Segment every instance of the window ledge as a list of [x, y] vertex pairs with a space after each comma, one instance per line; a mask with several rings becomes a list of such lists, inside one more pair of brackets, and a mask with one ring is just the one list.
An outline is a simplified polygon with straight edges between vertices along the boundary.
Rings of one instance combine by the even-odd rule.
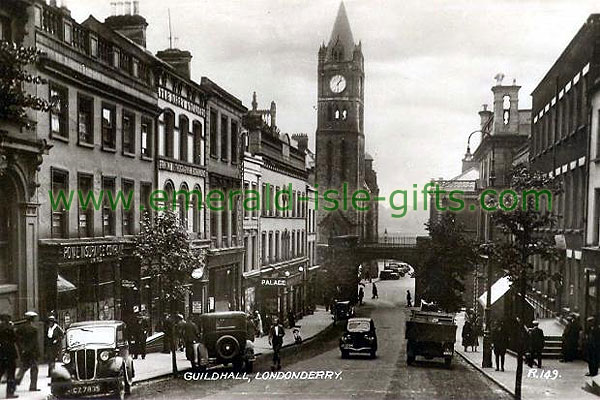
[[146, 155], [141, 155], [141, 160], [148, 161], [153, 161], [153, 158], [152, 157], [144, 156]]
[[110, 148], [102, 146], [102, 151], [114, 153], [116, 153], [116, 148]]
[[69, 141], [68, 137], [64, 137], [59, 135], [55, 133], [51, 133], [51, 137], [53, 140], [57, 140], [66, 143], [70, 142]]
[[125, 151], [121, 154], [126, 157], [135, 158], [135, 154], [133, 153], [127, 152]]
[[95, 147], [95, 145], [93, 143], [81, 142], [82, 141], [78, 142], [78, 146], [90, 149], [94, 149]]
[[6, 294], [16, 292], [18, 291], [18, 285], [16, 284], [0, 284], [0, 294]]

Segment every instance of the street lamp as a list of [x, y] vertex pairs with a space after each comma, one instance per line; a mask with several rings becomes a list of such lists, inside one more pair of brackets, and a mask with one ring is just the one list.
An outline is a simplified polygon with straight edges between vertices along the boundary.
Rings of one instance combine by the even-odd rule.
[[492, 355], [491, 332], [491, 282], [493, 278], [489, 257], [488, 255], [481, 255], [482, 258], [486, 260], [487, 275], [486, 282], [486, 306], [484, 310], [484, 320], [485, 326], [483, 340], [483, 347], [482, 368], [492, 368]]

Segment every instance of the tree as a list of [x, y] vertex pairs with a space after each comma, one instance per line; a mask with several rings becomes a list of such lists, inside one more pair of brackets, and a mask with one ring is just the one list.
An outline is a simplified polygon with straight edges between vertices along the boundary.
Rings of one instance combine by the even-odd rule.
[[422, 286], [422, 293], [421, 297], [430, 302], [434, 302], [442, 309], [449, 312], [454, 312], [459, 310], [463, 304], [462, 294], [465, 288], [463, 282], [466, 275], [472, 273], [476, 258], [473, 243], [464, 232], [464, 226], [456, 220], [455, 213], [444, 213], [439, 220], [431, 220], [426, 224], [431, 240], [422, 242], [422, 252], [425, 256], [421, 270], [416, 276]]
[[[532, 257], [539, 256], [544, 260], [556, 260], [559, 256], [555, 243], [540, 233], [541, 228], [549, 228], [555, 223], [556, 219], [552, 212], [552, 196], [560, 192], [559, 180], [544, 175], [538, 172], [530, 172], [526, 166], [518, 166], [512, 171], [510, 182], [511, 193], [499, 199], [489, 199], [488, 206], [497, 205], [499, 210], [493, 212], [492, 217], [493, 223], [505, 236], [490, 243], [485, 250], [495, 264], [504, 266], [505, 274], [513, 283], [518, 293], [518, 314], [520, 321], [520, 332], [524, 327], [527, 294], [535, 282], [551, 279], [557, 281], [561, 281], [561, 276], [557, 273], [551, 276], [544, 270], [535, 271], [532, 262]], [[525, 353], [525, 345], [522, 340], [517, 345], [518, 360], [515, 387], [515, 398], [521, 398], [521, 390], [523, 367], [523, 357]]]
[[31, 123], [28, 119], [26, 113], [27, 109], [42, 111], [46, 112], [51, 110], [54, 106], [54, 102], [49, 102], [38, 97], [27, 93], [24, 89], [24, 84], [29, 84], [38, 85], [47, 83], [40, 76], [34, 75], [27, 71], [27, 66], [37, 62], [40, 52], [32, 47], [23, 47], [11, 42], [3, 41], [0, 44], [0, 120], [11, 120], [24, 125], [28, 128], [32, 127]]
[[[161, 283], [161, 297], [171, 313], [177, 312], [177, 304], [183, 301], [189, 292], [185, 285], [189, 283], [193, 270], [204, 267], [204, 257], [191, 247], [187, 231], [179, 221], [175, 212], [171, 210], [167, 210], [153, 215], [153, 219], [150, 213], [146, 213], [142, 219], [140, 233], [136, 236], [134, 254], [140, 261], [141, 266], [147, 276]], [[171, 350], [173, 367], [173, 374], [177, 373], [175, 338], [176, 334], [172, 334]], [[172, 328], [175, 332], [175, 323]]]

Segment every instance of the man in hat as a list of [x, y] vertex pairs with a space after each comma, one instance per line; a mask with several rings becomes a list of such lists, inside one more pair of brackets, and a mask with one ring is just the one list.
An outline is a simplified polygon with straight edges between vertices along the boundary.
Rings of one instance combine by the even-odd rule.
[[273, 349], [273, 364], [272, 369], [274, 372], [275, 368], [280, 371], [281, 367], [281, 362], [280, 351], [282, 347], [283, 343], [283, 339], [285, 332], [283, 326], [279, 321], [279, 318], [275, 317], [273, 322], [273, 326], [271, 327], [268, 340]]
[[530, 365], [528, 366], [532, 367], [533, 362], [537, 361], [538, 368], [542, 368], [542, 354], [544, 347], [545, 343], [545, 339], [543, 331], [539, 326], [539, 321], [532, 321], [533, 327], [529, 332], [530, 341], [529, 339], [531, 352]]
[[16, 336], [12, 324], [11, 317], [5, 313], [0, 316], [0, 380], [4, 374], [6, 377], [7, 384], [6, 393], [6, 398], [17, 398], [18, 396], [14, 394], [16, 389], [15, 376], [17, 354], [16, 345]]
[[32, 311], [25, 312], [26, 323], [18, 329], [17, 333], [21, 362], [21, 366], [17, 375], [16, 380], [18, 386], [21, 382], [25, 373], [30, 369], [30, 382], [29, 391], [40, 391], [37, 387], [38, 367], [39, 350], [38, 341], [38, 329], [33, 325], [38, 314]]
[[48, 377], [50, 377], [55, 367], [55, 363], [60, 357], [61, 350], [62, 346], [62, 339], [64, 335], [64, 332], [60, 326], [56, 323], [56, 319], [54, 315], [50, 315], [48, 318], [48, 326], [47, 333], [45, 339], [47, 352], [48, 362]]

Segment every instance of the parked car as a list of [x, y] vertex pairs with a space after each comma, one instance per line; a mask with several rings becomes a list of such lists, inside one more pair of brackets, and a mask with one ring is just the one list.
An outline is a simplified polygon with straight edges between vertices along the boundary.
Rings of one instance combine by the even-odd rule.
[[388, 269], [388, 270], [385, 269], [380, 272], [380, 276], [379, 276], [381, 280], [396, 280], [400, 279], [400, 274], [391, 270]]
[[134, 372], [133, 360], [129, 353], [129, 346], [125, 333], [125, 323], [121, 321], [87, 321], [74, 323], [67, 330], [65, 334], [66, 345], [62, 359], [62, 363], [57, 363], [51, 375], [51, 394], [58, 398], [85, 396], [86, 397], [107, 394], [121, 399], [130, 394]]
[[194, 358], [191, 366], [202, 370], [212, 366], [232, 364], [234, 369], [238, 371], [245, 367], [245, 372], [252, 372], [255, 359], [254, 346], [247, 334], [247, 317], [245, 313], [240, 311], [233, 311], [229, 312], [219, 312], [203, 314], [194, 320], [200, 331], [200, 342], [195, 344]]
[[341, 320], [347, 320], [355, 315], [355, 310], [353, 306], [350, 301], [335, 301], [332, 308], [332, 312], [334, 321], [334, 324]]
[[350, 318], [347, 322], [345, 331], [339, 341], [339, 346], [342, 358], [347, 358], [352, 353], [368, 353], [372, 358], [376, 358], [377, 346], [377, 337], [374, 322], [371, 318]]

